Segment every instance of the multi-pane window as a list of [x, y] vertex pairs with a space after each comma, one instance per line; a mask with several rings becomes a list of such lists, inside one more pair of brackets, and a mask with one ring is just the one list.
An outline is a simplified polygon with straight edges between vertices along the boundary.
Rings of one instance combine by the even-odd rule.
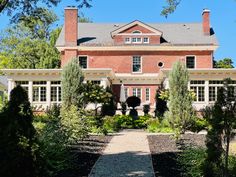
[[33, 101], [36, 102], [46, 102], [46, 81], [34, 81], [33, 84]]
[[61, 82], [59, 81], [52, 81], [51, 84], [51, 101], [54, 102], [60, 102], [61, 100]]
[[145, 37], [143, 39], [143, 43], [149, 43], [149, 38]]
[[141, 92], [141, 88], [133, 88], [133, 96], [139, 97], [141, 100], [141, 95], [142, 97]]
[[133, 56], [133, 66], [132, 71], [135, 72], [141, 72], [141, 56]]
[[186, 59], [186, 67], [189, 68], [195, 68], [195, 56], [187, 56]]
[[195, 94], [196, 98], [195, 96], [194, 101], [199, 102], [204, 102], [205, 100], [205, 81], [201, 80], [193, 80], [191, 81], [190, 82], [190, 90], [192, 90]]
[[99, 80], [92, 80], [91, 83], [95, 85], [100, 85], [101, 83], [101, 81]]
[[146, 96], [146, 101], [150, 101], [150, 88], [146, 88], [145, 92]]
[[142, 43], [142, 38], [138, 37], [133, 37], [132, 39], [132, 43]]
[[129, 38], [125, 38], [125, 43], [131, 43], [131, 39], [128, 37]]
[[87, 56], [79, 56], [79, 64], [81, 68], [86, 69], [88, 67], [87, 64]]
[[129, 97], [128, 88], [126, 88], [124, 89], [125, 93], [125, 98], [127, 99]]

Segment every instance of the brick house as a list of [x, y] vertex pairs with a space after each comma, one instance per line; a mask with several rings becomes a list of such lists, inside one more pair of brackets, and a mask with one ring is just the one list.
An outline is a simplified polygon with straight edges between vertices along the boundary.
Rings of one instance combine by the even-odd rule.
[[[168, 74], [174, 62], [179, 61], [184, 62], [189, 70], [190, 77], [189, 88], [195, 91], [197, 96], [194, 105], [196, 109], [200, 109], [214, 102], [217, 96], [217, 88], [222, 86], [222, 79], [229, 77], [236, 81], [236, 69], [213, 69], [213, 56], [218, 47], [218, 43], [214, 32], [210, 25], [210, 11], [205, 9], [202, 14], [202, 22], [198, 23], [155, 23], [147, 24], [137, 20], [126, 24], [112, 23], [78, 23], [78, 9], [70, 6], [65, 9], [65, 23], [56, 44], [57, 49], [60, 51], [62, 67], [73, 58], [78, 57], [80, 66], [84, 69], [85, 80], [90, 80], [95, 83], [104, 86], [111, 86], [118, 101], [122, 82], [124, 84], [126, 97], [133, 95], [140, 97], [143, 104], [150, 104], [153, 108], [155, 105], [155, 93], [162, 82], [168, 88]], [[61, 89], [60, 74], [62, 69], [5, 69], [4, 71], [8, 77], [8, 94], [16, 84], [20, 84], [27, 89], [30, 101], [33, 105], [39, 108], [46, 108], [52, 104], [61, 102]]]

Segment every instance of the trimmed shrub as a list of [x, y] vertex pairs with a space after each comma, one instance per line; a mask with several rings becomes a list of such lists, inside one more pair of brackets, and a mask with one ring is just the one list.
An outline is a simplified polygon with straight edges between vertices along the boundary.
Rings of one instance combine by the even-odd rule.
[[143, 109], [144, 115], [148, 115], [148, 114], [150, 110], [150, 105], [149, 104], [147, 105], [143, 105]]
[[128, 107], [133, 107], [131, 108], [135, 109], [135, 107], [140, 106], [141, 102], [140, 98], [139, 98], [135, 96], [131, 96], [127, 98], [126, 102], [128, 105]]
[[149, 119], [147, 122], [147, 128], [148, 132], [155, 133], [173, 133], [173, 130], [170, 125], [167, 119], [163, 119], [161, 122], [159, 119]]
[[150, 118], [151, 120], [151, 116], [150, 115], [146, 115], [144, 116], [139, 116], [139, 118], [138, 119], [134, 121], [134, 127], [137, 128], [147, 128], [147, 123]]

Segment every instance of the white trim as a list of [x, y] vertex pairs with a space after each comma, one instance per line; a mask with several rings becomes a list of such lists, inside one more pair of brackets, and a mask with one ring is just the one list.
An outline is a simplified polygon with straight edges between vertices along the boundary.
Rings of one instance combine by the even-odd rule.
[[[131, 70], [132, 74], [138, 74], [142, 73], [142, 56], [138, 55], [133, 55], [132, 57], [132, 61]], [[134, 57], [140, 57], [140, 64], [141, 68], [139, 72], [134, 72], [133, 69], [133, 61]]]
[[[151, 93], [151, 89], [149, 88], [145, 88], [145, 102], [150, 102]], [[149, 99], [147, 101], [147, 91], [146, 93], [147, 89], [149, 94]]]
[[89, 55], [78, 55], [78, 60], [80, 56], [81, 57], [87, 57], [87, 68], [81, 68], [84, 69], [88, 69], [89, 67]]
[[[138, 89], [140, 89], [140, 99], [142, 103], [143, 92], [142, 94], [142, 88], [138, 86], [136, 87], [137, 86], [133, 87], [132, 88], [132, 96], [134, 96], [138, 97]], [[134, 88], [135, 90], [135, 95], [133, 94], [134, 92]]]
[[[134, 44], [142, 44], [142, 40], [143, 42], [142, 37], [132, 37], [131, 39], [131, 43]], [[136, 41], [137, 42], [133, 42], [133, 39], [136, 39]], [[140, 39], [140, 41], [137, 40], [138, 39]]]
[[156, 33], [119, 33], [121, 34], [116, 34], [116, 36], [136, 36], [134, 35], [141, 36], [161, 36], [156, 34]]
[[[196, 69], [197, 67], [197, 61], [196, 63], [197, 59], [197, 56], [195, 55], [185, 55], [185, 64], [187, 69]], [[194, 68], [187, 68], [187, 57], [194, 57]]]
[[[124, 40], [125, 44], [130, 44], [131, 42], [131, 37], [125, 37]], [[129, 39], [129, 41], [126, 41], [126, 39]]]
[[[145, 44], [149, 44], [150, 42], [150, 41], [149, 37], [143, 37], [143, 43]], [[147, 42], [144, 41], [145, 38], [147, 38]]]
[[[132, 30], [132, 34], [142, 34], [142, 31], [138, 30], [134, 30], [133, 32]], [[134, 33], [137, 32], [139, 33]]]

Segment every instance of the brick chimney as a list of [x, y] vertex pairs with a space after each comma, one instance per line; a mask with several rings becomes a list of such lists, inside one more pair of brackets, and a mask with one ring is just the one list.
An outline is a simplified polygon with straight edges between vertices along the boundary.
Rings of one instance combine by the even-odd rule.
[[202, 14], [203, 20], [202, 24], [203, 22], [203, 29], [204, 35], [210, 35], [210, 10], [208, 9], [204, 9]]
[[77, 8], [72, 6], [71, 8], [70, 6], [65, 8], [65, 20], [64, 24], [65, 28], [65, 45], [68, 46], [77, 46], [78, 32], [78, 10]]

